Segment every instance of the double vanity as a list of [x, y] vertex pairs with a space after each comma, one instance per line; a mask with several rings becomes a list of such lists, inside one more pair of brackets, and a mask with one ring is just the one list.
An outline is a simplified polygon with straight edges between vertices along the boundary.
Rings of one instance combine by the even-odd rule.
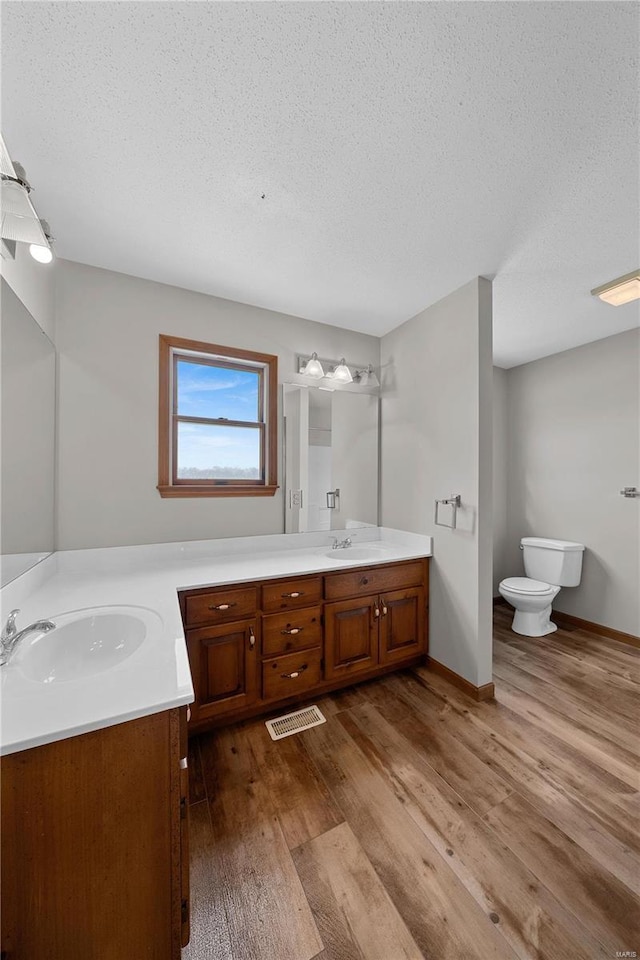
[[17, 627], [48, 619], [56, 628], [26, 634], [0, 671], [2, 687], [2, 864], [4, 897], [2, 949], [11, 960], [33, 957], [69, 958], [141, 956], [174, 960], [189, 937], [187, 735], [250, 716], [279, 712], [346, 685], [421, 661], [427, 652], [428, 565], [433, 547], [431, 538], [375, 527], [348, 532], [350, 542], [335, 550], [327, 533], [310, 533], [56, 553], [2, 590], [2, 623], [13, 608], [21, 608]]

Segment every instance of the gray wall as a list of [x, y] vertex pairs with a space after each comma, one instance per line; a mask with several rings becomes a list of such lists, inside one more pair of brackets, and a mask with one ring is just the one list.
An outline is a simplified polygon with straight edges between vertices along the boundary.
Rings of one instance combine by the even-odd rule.
[[[492, 437], [491, 283], [479, 277], [382, 338], [381, 361], [383, 366], [382, 439], [382, 524], [434, 536], [434, 555], [431, 570], [430, 654], [437, 660], [478, 686], [491, 681], [492, 523]], [[456, 532], [433, 526], [434, 499], [444, 497], [460, 492], [463, 504]]]
[[[1, 548], [2, 555], [43, 555], [54, 549], [54, 467], [56, 368], [55, 349], [50, 340], [3, 278], [1, 282], [0, 368], [1, 402], [0, 430], [1, 442], [0, 504]], [[32, 565], [33, 557], [24, 556], [21, 563], [11, 560], [10, 567], [22, 571]]]
[[283, 508], [281, 491], [273, 498], [161, 499], [157, 491], [158, 335], [162, 333], [279, 355], [279, 379], [293, 375], [295, 354], [316, 351], [322, 356], [347, 358], [358, 363], [380, 363], [378, 338], [68, 261], [59, 261], [56, 298], [56, 343], [59, 354], [57, 548], [62, 549], [250, 535], [283, 532]]
[[510, 574], [508, 567], [509, 561], [509, 545], [507, 519], [507, 464], [508, 442], [507, 415], [507, 371], [494, 366], [493, 371], [493, 596], [498, 598], [498, 583]]
[[577, 588], [562, 588], [554, 606], [562, 611], [639, 636], [640, 632], [640, 562], [640, 499], [628, 500], [618, 494], [624, 485], [640, 486], [639, 437], [639, 386], [640, 330], [633, 330], [508, 370], [507, 377], [508, 407], [508, 575], [522, 575], [522, 557], [517, 545], [522, 535], [538, 535], [583, 542], [586, 546], [582, 582]]

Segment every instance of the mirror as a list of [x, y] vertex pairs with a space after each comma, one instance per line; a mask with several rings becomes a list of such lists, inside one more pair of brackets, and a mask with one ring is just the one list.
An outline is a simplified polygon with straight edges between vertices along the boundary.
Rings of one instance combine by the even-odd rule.
[[19, 576], [52, 552], [54, 545], [54, 454], [55, 432], [55, 389], [56, 363], [54, 346], [3, 278], [1, 285], [0, 367], [1, 371], [0, 560], [0, 586]]
[[330, 391], [293, 384], [284, 384], [285, 533], [344, 529], [378, 524], [379, 396], [343, 391]]

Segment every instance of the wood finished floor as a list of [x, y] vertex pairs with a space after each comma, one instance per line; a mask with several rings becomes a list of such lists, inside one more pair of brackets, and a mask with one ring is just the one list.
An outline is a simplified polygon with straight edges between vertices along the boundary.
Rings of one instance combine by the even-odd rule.
[[495, 633], [495, 702], [476, 703], [425, 669], [397, 674], [318, 700], [328, 723], [274, 744], [260, 719], [199, 737], [191, 746], [191, 840], [192, 936], [183, 960], [480, 960], [614, 958], [617, 951], [640, 951], [639, 728], [640, 650], [578, 630], [562, 630], [542, 640], [522, 638], [510, 632], [510, 611], [497, 607]]

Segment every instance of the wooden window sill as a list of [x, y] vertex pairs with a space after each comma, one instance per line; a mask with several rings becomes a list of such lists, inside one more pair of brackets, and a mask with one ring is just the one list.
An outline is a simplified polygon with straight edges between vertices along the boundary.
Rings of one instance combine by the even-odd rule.
[[162, 498], [185, 498], [208, 497], [247, 497], [274, 496], [279, 487], [275, 485], [234, 485], [230, 484], [217, 486], [195, 485], [158, 485], [157, 488]]

